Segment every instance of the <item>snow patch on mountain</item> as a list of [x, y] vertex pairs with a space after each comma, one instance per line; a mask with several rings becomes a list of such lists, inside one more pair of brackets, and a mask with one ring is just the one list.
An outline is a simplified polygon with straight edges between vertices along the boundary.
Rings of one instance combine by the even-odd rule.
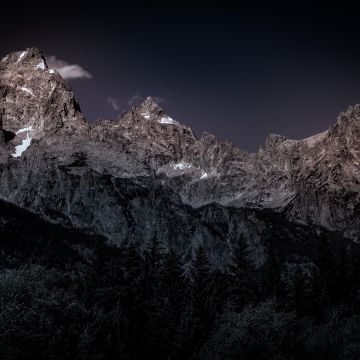
[[33, 96], [34, 96], [34, 93], [31, 91], [33, 90], [31, 90], [26, 87], [21, 87], [20, 89], [25, 92]]
[[200, 178], [200, 179], [204, 179], [208, 177], [209, 176], [206, 172], [202, 170], [202, 174]]
[[28, 126], [28, 127], [23, 128], [17, 131], [16, 134], [18, 134], [26, 132], [32, 131], [32, 126]]
[[181, 163], [183, 162], [175, 164], [173, 166], [174, 170], [181, 170], [188, 169], [193, 167], [193, 165], [188, 163]]
[[23, 51], [20, 55], [17, 61], [18, 62], [20, 62], [24, 57], [27, 53], [27, 51]]
[[171, 118], [172, 117], [166, 116], [165, 116], [158, 120], [159, 123], [166, 124], [171, 124], [178, 125], [179, 123]]
[[30, 135], [28, 133], [27, 136], [22, 142], [20, 145], [15, 146], [15, 153], [11, 154], [14, 157], [20, 157], [25, 150], [30, 146], [32, 138], [28, 136]]
[[36, 65], [36, 69], [38, 69], [45, 70], [46, 66], [44, 61], [43, 60], [38, 64]]

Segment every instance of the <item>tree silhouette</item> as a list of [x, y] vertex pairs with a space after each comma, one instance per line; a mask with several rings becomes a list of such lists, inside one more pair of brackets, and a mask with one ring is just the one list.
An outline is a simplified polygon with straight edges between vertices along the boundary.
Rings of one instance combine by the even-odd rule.
[[256, 268], [250, 257], [250, 252], [249, 247], [242, 235], [239, 239], [232, 241], [232, 254], [230, 263], [227, 267], [230, 278], [230, 301], [232, 306], [239, 311], [247, 304], [255, 300], [257, 292], [256, 285]]

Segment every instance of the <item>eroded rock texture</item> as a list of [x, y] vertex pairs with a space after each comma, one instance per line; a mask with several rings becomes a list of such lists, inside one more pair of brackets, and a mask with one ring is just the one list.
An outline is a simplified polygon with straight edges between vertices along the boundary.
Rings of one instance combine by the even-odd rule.
[[147, 243], [155, 234], [166, 244], [187, 256], [197, 244], [204, 243], [214, 264], [220, 264], [227, 260], [231, 241], [243, 234], [253, 247], [255, 256], [261, 260], [264, 242], [276, 222], [282, 221], [284, 235], [289, 224], [294, 222], [309, 229], [294, 230], [293, 239], [300, 239], [304, 231], [309, 235], [316, 227], [323, 227], [355, 240], [359, 237], [360, 143], [360, 106], [356, 105], [340, 115], [337, 122], [324, 132], [302, 140], [291, 140], [279, 135], [269, 135], [264, 146], [256, 153], [248, 153], [206, 132], [197, 138], [191, 129], [172, 119], [150, 98], [116, 119], [90, 124], [86, 122], [69, 86], [56, 71], [49, 69], [43, 56], [39, 50], [33, 48], [9, 54], [0, 61], [0, 198], [36, 213], [46, 220], [104, 235], [110, 240], [118, 243], [127, 240]]

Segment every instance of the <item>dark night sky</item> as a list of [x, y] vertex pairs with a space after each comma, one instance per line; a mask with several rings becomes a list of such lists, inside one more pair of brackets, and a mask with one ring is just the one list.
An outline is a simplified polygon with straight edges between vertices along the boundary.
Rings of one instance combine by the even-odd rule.
[[[32, 46], [38, 47], [47, 55], [53, 55], [72, 64], [78, 64], [92, 74], [92, 79], [72, 80], [71, 84], [85, 114], [90, 121], [100, 118], [112, 118], [129, 107], [128, 100], [135, 94], [157, 96], [167, 100], [161, 105], [171, 117], [194, 128], [198, 134], [205, 130], [218, 136], [230, 140], [243, 149], [254, 151], [263, 143], [268, 133], [278, 133], [294, 138], [303, 138], [325, 129], [335, 122], [337, 114], [348, 106], [360, 102], [360, 34], [357, 11], [349, 6], [335, 7], [311, 5], [294, 8], [282, 4], [256, 1], [242, 2], [242, 6], [227, 6], [208, 1], [206, 6], [142, 5], [138, 1], [136, 6], [117, 6], [103, 0], [102, 6], [92, 7], [59, 2], [53, 8], [46, 3], [12, 8], [0, 6], [1, 25], [0, 56]], [[116, 98], [121, 110], [115, 111], [107, 101], [108, 97]]]

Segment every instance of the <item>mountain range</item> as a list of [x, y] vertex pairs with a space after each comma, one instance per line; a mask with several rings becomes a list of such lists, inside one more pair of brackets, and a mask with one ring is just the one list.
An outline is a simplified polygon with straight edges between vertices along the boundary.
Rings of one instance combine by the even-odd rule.
[[242, 236], [251, 247], [254, 260], [259, 264], [263, 263], [270, 242], [275, 242], [287, 257], [290, 249], [293, 261], [299, 262], [306, 261], [314, 242], [322, 235], [357, 241], [360, 231], [360, 105], [352, 106], [340, 114], [336, 122], [323, 132], [302, 140], [292, 140], [280, 135], [270, 134], [257, 153], [249, 153], [238, 148], [231, 143], [206, 132], [197, 137], [192, 129], [173, 119], [150, 97], [115, 119], [90, 123], [86, 121], [68, 83], [54, 70], [49, 68], [40, 50], [30, 48], [6, 55], [0, 62], [0, 190], [1, 208], [12, 205], [31, 213], [40, 221], [93, 236], [102, 236], [110, 243], [118, 245], [128, 241], [146, 247], [155, 235], [164, 246], [189, 259], [199, 244], [204, 245], [212, 266], [221, 267], [227, 263], [231, 252], [232, 241]]

